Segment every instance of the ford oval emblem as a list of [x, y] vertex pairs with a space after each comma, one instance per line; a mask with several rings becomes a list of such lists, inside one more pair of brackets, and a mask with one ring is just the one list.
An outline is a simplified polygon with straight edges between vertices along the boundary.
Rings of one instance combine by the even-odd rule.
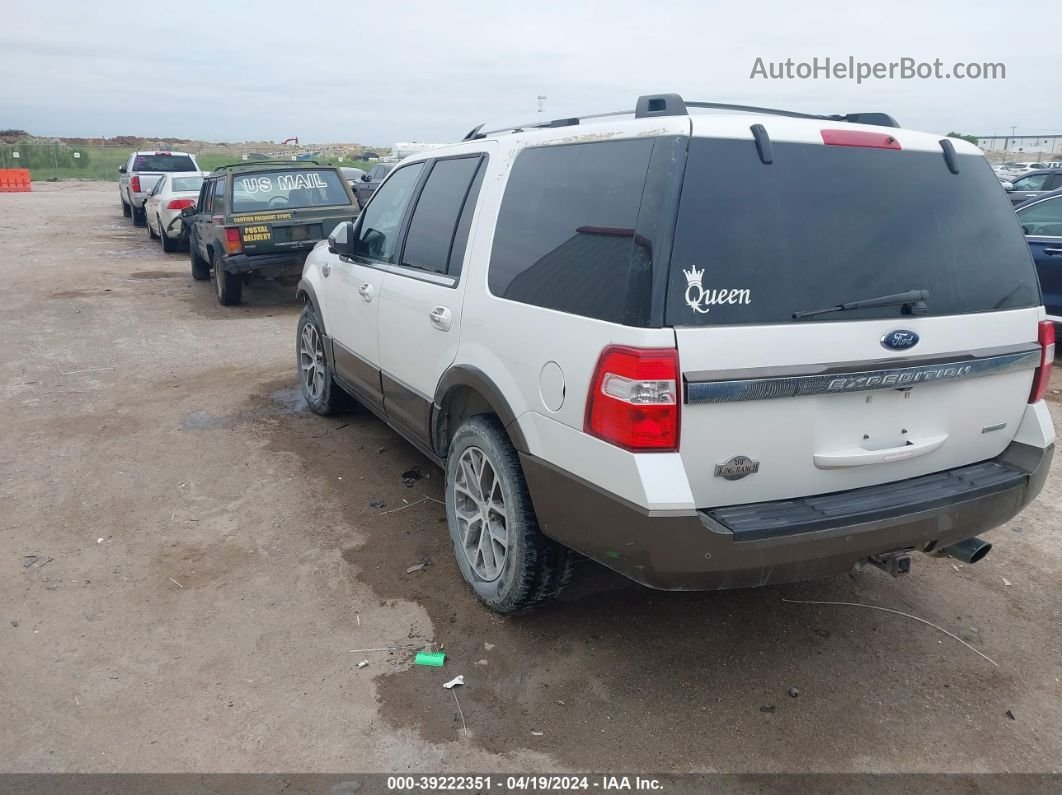
[[909, 330], [896, 330], [886, 333], [881, 339], [881, 343], [883, 347], [892, 350], [900, 351], [907, 350], [914, 347], [919, 341], [920, 337], [916, 332]]

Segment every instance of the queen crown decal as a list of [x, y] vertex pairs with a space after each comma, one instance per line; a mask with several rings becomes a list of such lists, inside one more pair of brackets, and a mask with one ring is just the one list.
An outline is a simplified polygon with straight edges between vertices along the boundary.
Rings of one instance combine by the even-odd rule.
[[686, 304], [695, 312], [699, 314], [707, 314], [713, 305], [747, 305], [751, 303], [751, 291], [747, 288], [715, 288], [704, 289], [703, 280], [705, 269], [698, 269], [696, 265], [691, 265], [689, 269], [682, 270], [687, 282], [687, 286], [684, 296]]
[[694, 264], [690, 270], [683, 269], [683, 272], [686, 277], [689, 286], [696, 285], [701, 285], [704, 272], [704, 269], [698, 270]]

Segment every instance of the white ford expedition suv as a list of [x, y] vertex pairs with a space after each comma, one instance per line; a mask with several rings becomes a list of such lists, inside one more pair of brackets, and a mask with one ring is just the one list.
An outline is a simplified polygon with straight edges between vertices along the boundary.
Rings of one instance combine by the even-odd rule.
[[559, 592], [569, 578], [574, 550], [650, 587], [679, 590], [756, 586], [830, 575], [870, 562], [894, 574], [908, 571], [915, 551], [979, 561], [991, 546], [975, 536], [1010, 520], [1040, 492], [1053, 454], [1053, 427], [1044, 400], [1054, 355], [1054, 328], [1045, 318], [1034, 265], [1011, 206], [984, 156], [967, 142], [901, 129], [885, 114], [815, 116], [747, 107], [726, 115], [699, 111], [736, 108], [659, 95], [639, 98], [635, 112], [471, 134], [462, 143], [409, 157], [393, 170], [354, 222], [343, 223], [309, 255], [297, 293], [306, 301], [295, 340], [301, 389], [312, 410], [327, 415], [354, 397], [446, 470], [445, 511], [460, 571], [482, 601], [501, 613], [532, 606]]

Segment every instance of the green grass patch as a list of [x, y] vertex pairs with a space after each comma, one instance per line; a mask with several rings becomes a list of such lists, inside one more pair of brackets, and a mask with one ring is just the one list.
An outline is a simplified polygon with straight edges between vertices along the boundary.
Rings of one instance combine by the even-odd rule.
[[[0, 144], [0, 168], [28, 168], [31, 173], [31, 179], [35, 181], [77, 179], [108, 181], [117, 181], [119, 174], [118, 168], [126, 162], [132, 150], [126, 147], [107, 147], [75, 146], [59, 144]], [[239, 153], [204, 153], [195, 156], [202, 169], [210, 171], [222, 165], [243, 162]], [[316, 159], [321, 164], [349, 166], [368, 170], [372, 164], [362, 161], [346, 161], [340, 164], [337, 157]]]

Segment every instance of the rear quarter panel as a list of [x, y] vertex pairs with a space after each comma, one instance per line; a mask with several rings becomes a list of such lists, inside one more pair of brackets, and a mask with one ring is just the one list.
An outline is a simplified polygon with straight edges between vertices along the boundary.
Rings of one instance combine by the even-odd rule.
[[[595, 124], [593, 134], [572, 135], [560, 140], [535, 132], [498, 137], [498, 153], [492, 153], [480, 197], [480, 207], [471, 231], [463, 278], [468, 280], [462, 313], [461, 339], [454, 365], [471, 365], [485, 374], [504, 395], [532, 454], [546, 459], [554, 465], [640, 505], [661, 510], [688, 510], [695, 507], [677, 453], [633, 454], [582, 432], [591, 377], [603, 349], [612, 343], [642, 347], [675, 347], [674, 332], [668, 328], [635, 328], [499, 298], [491, 294], [487, 286], [488, 267], [501, 201], [513, 162], [525, 145], [576, 143], [584, 140], [689, 134], [688, 118], [646, 119], [637, 125]], [[554, 362], [563, 373], [563, 403], [554, 410], [546, 403], [541, 384], [543, 367]], [[437, 156], [458, 153], [456, 149], [432, 152]]]

